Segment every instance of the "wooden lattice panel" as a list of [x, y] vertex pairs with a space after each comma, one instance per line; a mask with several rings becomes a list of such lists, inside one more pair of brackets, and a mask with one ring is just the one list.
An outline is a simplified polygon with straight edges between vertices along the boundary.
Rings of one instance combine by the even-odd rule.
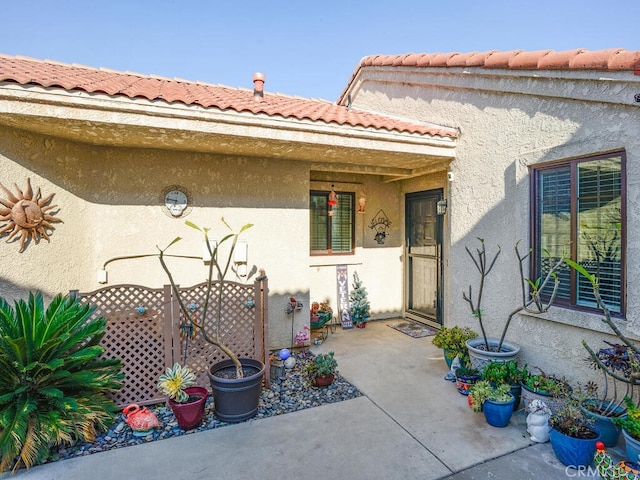
[[[256, 284], [242, 284], [234, 282], [225, 282], [224, 287], [222, 309], [222, 319], [220, 328], [222, 341], [228, 346], [240, 357], [244, 357], [261, 359], [261, 342], [257, 341], [256, 330], [260, 328], [259, 305], [256, 305]], [[199, 332], [192, 340], [181, 339], [181, 347], [180, 354], [183, 359], [186, 349], [187, 355], [187, 365], [197, 374], [198, 384], [210, 386], [207, 373], [210, 366], [228, 357], [217, 348], [207, 342]], [[199, 322], [199, 328], [202, 328], [202, 320], [199, 315], [204, 314], [203, 309], [207, 287], [204, 283], [199, 285], [185, 289], [180, 289], [180, 293], [186, 305], [195, 305], [194, 313]], [[204, 326], [206, 332], [211, 336], [215, 336], [216, 320], [217, 316], [215, 299], [218, 294], [218, 284], [215, 283], [211, 297]], [[253, 302], [253, 306], [248, 306], [249, 299]]]
[[121, 359], [122, 363], [122, 371], [125, 376], [123, 387], [113, 398], [119, 407], [134, 403], [145, 405], [159, 402], [164, 399], [157, 388], [157, 379], [171, 360], [171, 351], [166, 351], [171, 344], [167, 342], [167, 335], [171, 332], [166, 327], [167, 290], [163, 289], [148, 289], [143, 287], [128, 285], [119, 285], [80, 295], [84, 302], [89, 302], [97, 307], [95, 315], [105, 317], [107, 321], [107, 331], [100, 344], [106, 349], [104, 357]]
[[[123, 388], [113, 397], [119, 407], [134, 403], [146, 405], [165, 401], [165, 396], [157, 390], [157, 380], [167, 367], [177, 362], [185, 365], [185, 351], [187, 355], [186, 363], [197, 375], [197, 384], [211, 388], [207, 373], [211, 365], [226, 358], [219, 350], [205, 341], [199, 333], [191, 340], [181, 336], [180, 325], [182, 317], [178, 303], [172, 296], [171, 286], [167, 285], [161, 289], [154, 289], [133, 285], [117, 285], [86, 293], [73, 292], [84, 303], [88, 302], [97, 307], [94, 316], [104, 316], [107, 320], [107, 330], [100, 344], [105, 347], [104, 358], [116, 358], [122, 361], [125, 378]], [[266, 337], [267, 281], [264, 274], [261, 280], [249, 285], [232, 282], [225, 283], [221, 331], [226, 332], [222, 339], [238, 356], [259, 359], [267, 364], [265, 380], [269, 386], [269, 368], [264, 341]], [[206, 283], [178, 290], [186, 305], [194, 304], [194, 313], [202, 312], [206, 290]], [[205, 325], [212, 332], [216, 316], [215, 301], [211, 301]]]

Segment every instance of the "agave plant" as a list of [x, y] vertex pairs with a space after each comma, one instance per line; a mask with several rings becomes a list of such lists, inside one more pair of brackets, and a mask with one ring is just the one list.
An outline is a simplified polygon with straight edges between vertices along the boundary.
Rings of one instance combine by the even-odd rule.
[[93, 441], [97, 431], [108, 428], [117, 407], [109, 395], [120, 388], [123, 376], [120, 372], [121, 362], [115, 359], [100, 359], [104, 349], [99, 343], [105, 332], [106, 320], [102, 317], [92, 318], [95, 307], [82, 303], [74, 297], [57, 295], [45, 309], [42, 293], [29, 293], [28, 301], [16, 300], [12, 308], [7, 301], [0, 297], [0, 473], [13, 467], [14, 471], [24, 465], [28, 468], [46, 460], [51, 446], [76, 441]]
[[172, 367], [166, 369], [165, 373], [159, 376], [158, 388], [172, 400], [177, 403], [185, 403], [189, 398], [189, 394], [184, 390], [188, 387], [195, 385], [196, 381], [196, 375], [187, 367], [182, 367], [179, 363], [175, 363]]

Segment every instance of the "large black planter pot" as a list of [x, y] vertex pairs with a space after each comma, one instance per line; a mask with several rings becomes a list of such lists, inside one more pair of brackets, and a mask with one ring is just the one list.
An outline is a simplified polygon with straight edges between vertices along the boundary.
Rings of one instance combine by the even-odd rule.
[[240, 361], [243, 367], [255, 371], [255, 373], [245, 373], [245, 377], [241, 379], [233, 378], [224, 378], [215, 375], [222, 370], [235, 367], [231, 360], [224, 360], [210, 367], [209, 375], [214, 401], [214, 413], [222, 421], [231, 423], [240, 422], [251, 418], [257, 414], [263, 378], [265, 371], [265, 365], [261, 361], [242, 357]]

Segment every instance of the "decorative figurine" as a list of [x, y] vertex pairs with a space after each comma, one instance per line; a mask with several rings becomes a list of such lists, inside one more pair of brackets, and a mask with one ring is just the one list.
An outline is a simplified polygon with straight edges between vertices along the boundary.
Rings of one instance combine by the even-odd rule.
[[532, 401], [527, 407], [529, 413], [526, 420], [527, 428], [527, 432], [531, 435], [530, 440], [534, 442], [543, 443], [549, 441], [549, 435], [551, 428], [549, 424], [549, 418], [551, 414], [551, 411], [543, 401], [537, 399]]
[[640, 479], [640, 466], [637, 462], [622, 461], [616, 464], [614, 464], [610, 456], [606, 453], [604, 443], [599, 440], [596, 444], [596, 451], [594, 459], [594, 463], [598, 473], [603, 480], [636, 480]]
[[124, 408], [122, 412], [125, 416], [125, 422], [131, 427], [134, 436], [145, 436], [152, 432], [154, 428], [160, 427], [160, 424], [155, 414], [146, 408], [135, 404], [131, 404]]

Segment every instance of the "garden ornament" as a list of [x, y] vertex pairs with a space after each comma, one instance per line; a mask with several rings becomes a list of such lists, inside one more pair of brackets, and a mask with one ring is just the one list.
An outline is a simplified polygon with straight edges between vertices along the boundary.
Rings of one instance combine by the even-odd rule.
[[534, 442], [543, 443], [549, 441], [549, 435], [551, 428], [549, 424], [549, 418], [551, 414], [551, 411], [543, 401], [537, 399], [532, 401], [527, 407], [529, 413], [526, 420], [527, 427], [527, 431], [530, 435], [530, 440]]
[[160, 427], [159, 421], [154, 413], [144, 407], [142, 408], [136, 404], [131, 404], [123, 409], [123, 413], [125, 416], [125, 422], [132, 428], [134, 436], [146, 436], [155, 428]]

